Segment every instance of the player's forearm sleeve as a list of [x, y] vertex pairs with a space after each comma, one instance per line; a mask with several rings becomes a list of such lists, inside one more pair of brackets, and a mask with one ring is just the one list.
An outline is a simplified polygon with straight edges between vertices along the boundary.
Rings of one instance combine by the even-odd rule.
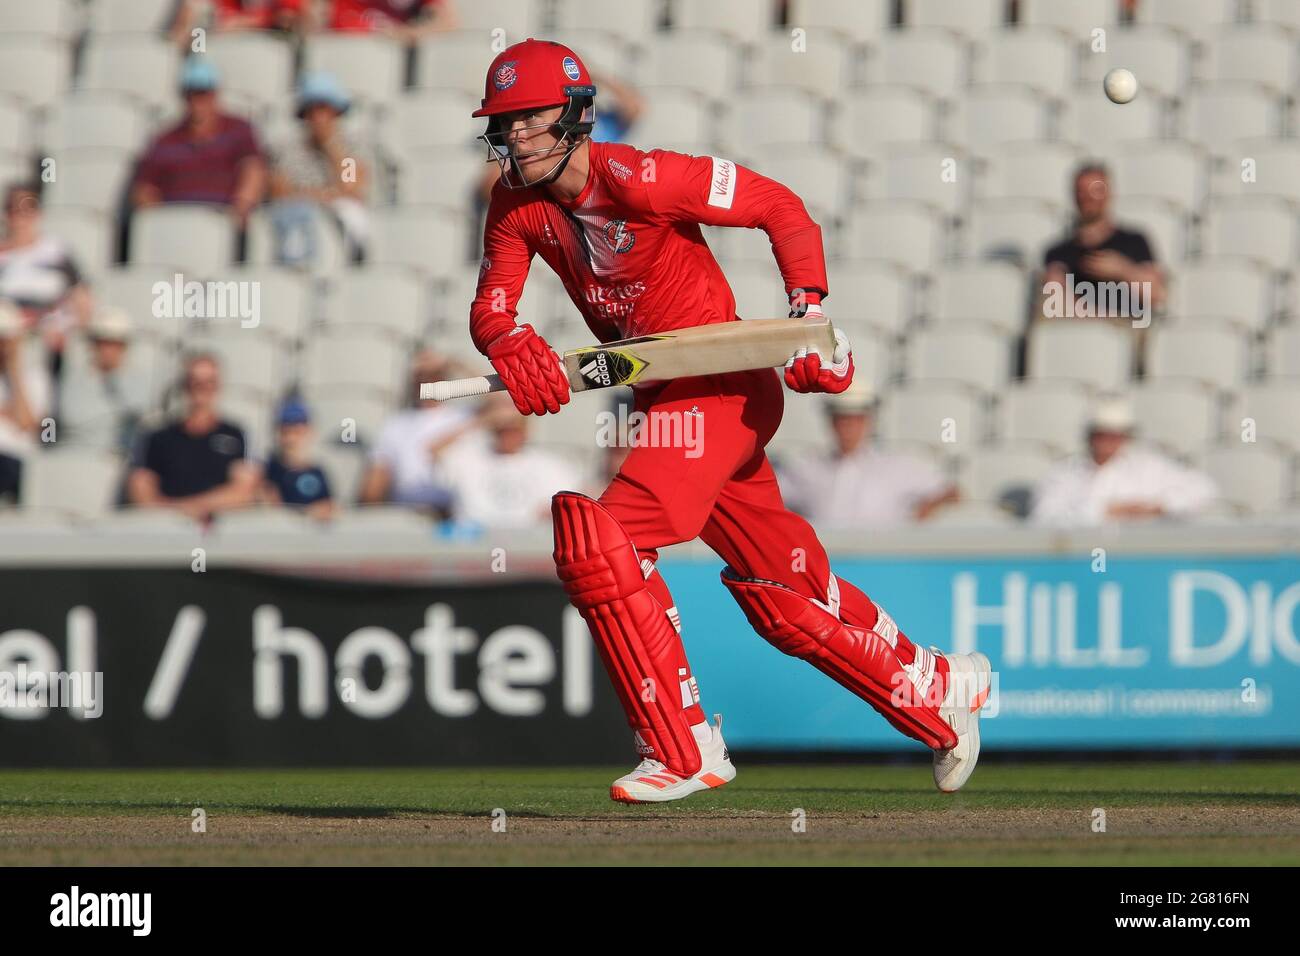
[[713, 157], [695, 157], [655, 150], [658, 180], [647, 189], [652, 209], [671, 221], [694, 221], [706, 225], [759, 228], [767, 232], [788, 293], [796, 288], [828, 290], [822, 235], [819, 225], [812, 219], [800, 197], [784, 185], [732, 161]]
[[487, 345], [516, 326], [517, 306], [529, 269], [532, 253], [509, 213], [501, 211], [495, 203], [489, 210], [484, 234], [484, 256], [481, 264], [476, 294], [470, 308], [470, 333], [475, 349], [486, 355]]

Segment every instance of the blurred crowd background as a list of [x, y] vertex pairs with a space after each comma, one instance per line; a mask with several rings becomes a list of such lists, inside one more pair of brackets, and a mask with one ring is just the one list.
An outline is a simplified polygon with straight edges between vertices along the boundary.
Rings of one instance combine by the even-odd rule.
[[[467, 333], [485, 204], [495, 176], [472, 119], [493, 54], [530, 34], [568, 42], [590, 66], [598, 86], [596, 138], [731, 158], [792, 186], [824, 229], [830, 268], [828, 312], [854, 342], [859, 384], [834, 400], [787, 394], [786, 420], [770, 448], [791, 506], [832, 528], [924, 523], [1089, 525], [1143, 520], [1295, 519], [1300, 427], [1300, 295], [1300, 148], [1292, 105], [1300, 72], [1300, 4], [1280, 0], [98, 0], [0, 1], [0, 181], [5, 182], [0, 277], [0, 524], [67, 527], [153, 516], [200, 522], [296, 509], [322, 521], [409, 508], [461, 529], [539, 524], [561, 487], [599, 494], [626, 449], [597, 447], [597, 419], [629, 396], [577, 395], [561, 415], [524, 419], [502, 395], [479, 403], [420, 403], [418, 383], [485, 371]], [[764, 234], [707, 229], [745, 318], [783, 316], [786, 298]], [[553, 274], [536, 267], [518, 309], [558, 350], [590, 343], [590, 333]], [[1100, 77], [1118, 65], [1138, 75], [1139, 98], [1121, 107], [1104, 99]], [[1132, 295], [1121, 303], [1084, 293], [1101, 282]]]

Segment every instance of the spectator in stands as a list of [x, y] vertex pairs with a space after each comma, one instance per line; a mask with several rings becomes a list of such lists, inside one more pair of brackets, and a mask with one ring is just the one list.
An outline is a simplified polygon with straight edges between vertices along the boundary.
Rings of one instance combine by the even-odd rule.
[[927, 519], [939, 508], [958, 499], [958, 490], [935, 464], [909, 455], [880, 450], [872, 442], [878, 400], [867, 386], [855, 383], [843, 393], [824, 399], [836, 447], [831, 455], [814, 455], [792, 460], [781, 469], [781, 487], [787, 506], [824, 527], [857, 528], [896, 526]]
[[[1149, 242], [1142, 232], [1118, 228], [1112, 217], [1112, 193], [1109, 173], [1103, 165], [1091, 161], [1077, 170], [1074, 180], [1074, 200], [1077, 216], [1070, 236], [1050, 248], [1044, 256], [1044, 286], [1040, 314], [1044, 317], [1108, 317], [1130, 322], [1148, 319], [1152, 310], [1161, 306], [1165, 298], [1164, 273], [1155, 261]], [[1108, 283], [1128, 283], [1123, 298], [1110, 293]]]
[[409, 385], [411, 406], [386, 421], [371, 452], [369, 464], [361, 483], [360, 499], [363, 504], [395, 503], [423, 508], [441, 517], [450, 516], [452, 494], [440, 461], [443, 451], [473, 430], [477, 424], [477, 411], [472, 405], [462, 402], [441, 403], [419, 400], [419, 385], [424, 382], [456, 377], [462, 374], [457, 365], [447, 357], [428, 349], [415, 356]]
[[36, 449], [42, 421], [49, 413], [51, 390], [48, 374], [39, 356], [39, 344], [26, 331], [26, 323], [17, 308], [0, 300], [0, 501], [9, 500], [16, 503], [20, 498], [23, 463]]
[[351, 107], [349, 97], [332, 74], [318, 73], [304, 76], [298, 96], [297, 114], [302, 123], [302, 137], [272, 151], [271, 186], [271, 216], [275, 227], [280, 260], [287, 265], [313, 261], [316, 254], [315, 226], [319, 209], [334, 217], [341, 228], [352, 259], [360, 259], [369, 231], [369, 212], [365, 204], [369, 182], [369, 165], [360, 154], [359, 146], [346, 135], [338, 121]]
[[59, 238], [43, 233], [41, 206], [36, 186], [15, 183], [5, 190], [5, 229], [0, 244], [0, 297], [13, 303], [24, 317], [27, 327], [37, 329], [52, 360], [52, 369], [56, 373], [66, 337], [75, 326], [84, 326], [93, 308], [92, 296], [68, 247]]
[[487, 433], [458, 443], [447, 451], [443, 462], [453, 498], [453, 514], [456, 520], [486, 528], [522, 528], [550, 524], [551, 497], [558, 491], [578, 488], [586, 483], [580, 470], [559, 455], [527, 445], [528, 418], [519, 414], [508, 395], [497, 393], [488, 397], [483, 404], [480, 420]]
[[130, 194], [132, 206], [137, 208], [172, 202], [212, 203], [228, 207], [237, 224], [243, 228], [251, 211], [263, 198], [266, 188], [266, 165], [252, 125], [245, 120], [222, 112], [218, 100], [218, 76], [215, 66], [201, 54], [189, 57], [182, 70], [181, 91], [186, 103], [186, 114], [177, 125], [161, 134], [147, 149], [139, 161]]
[[314, 435], [308, 408], [299, 400], [288, 400], [278, 409], [276, 447], [265, 467], [259, 497], [267, 503], [287, 505], [300, 508], [311, 517], [325, 519], [334, 516], [335, 505], [326, 474], [321, 466], [313, 462], [311, 454]]
[[1105, 399], [1095, 406], [1087, 427], [1087, 453], [1064, 461], [1048, 472], [1036, 488], [1031, 519], [1038, 524], [1062, 526], [1090, 526], [1160, 517], [1183, 518], [1195, 516], [1219, 497], [1213, 479], [1133, 442], [1135, 422], [1131, 408], [1123, 399]]
[[219, 413], [220, 371], [216, 357], [198, 353], [185, 359], [182, 384], [186, 398], [186, 410], [181, 418], [147, 435], [137, 446], [127, 485], [128, 503], [140, 507], [171, 508], [204, 522], [217, 512], [246, 506], [253, 502], [260, 471], [248, 461], [244, 433], [240, 428], [222, 419]]
[[193, 29], [200, 28], [216, 34], [257, 30], [281, 30], [290, 32], [297, 29], [301, 21], [304, 3], [311, 0], [179, 0], [168, 32], [173, 41], [184, 50], [190, 50], [193, 42]]
[[137, 427], [151, 404], [150, 383], [147, 376], [129, 372], [126, 363], [133, 329], [129, 316], [121, 309], [105, 309], [95, 315], [86, 331], [91, 354], [89, 368], [64, 378], [60, 386], [59, 417], [60, 439], [72, 441], [83, 448], [126, 453], [134, 446]]
[[414, 45], [429, 35], [459, 28], [459, 18], [453, 0], [332, 0], [327, 19], [328, 29], [340, 31], [381, 33], [409, 45]]

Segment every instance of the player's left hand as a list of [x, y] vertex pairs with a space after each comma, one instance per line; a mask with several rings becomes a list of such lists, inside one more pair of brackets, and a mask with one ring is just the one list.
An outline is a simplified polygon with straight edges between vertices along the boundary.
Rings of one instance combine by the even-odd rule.
[[[853, 378], [854, 366], [850, 343], [845, 333], [839, 329], [834, 329], [836, 347], [828, 363], [815, 347], [799, 349], [786, 364], [784, 374], [786, 384], [792, 390], [803, 393], [823, 392], [828, 393], [839, 393], [847, 389]], [[807, 315], [820, 314], [820, 306], [809, 306]]]

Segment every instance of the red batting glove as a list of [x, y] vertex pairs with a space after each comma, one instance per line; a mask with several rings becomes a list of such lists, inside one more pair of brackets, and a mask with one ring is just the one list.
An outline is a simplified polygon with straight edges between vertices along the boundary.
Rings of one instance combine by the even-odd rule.
[[[839, 393], [848, 388], [853, 379], [854, 365], [849, 341], [842, 330], [835, 329], [836, 348], [829, 361], [825, 361], [817, 349], [799, 349], [785, 365], [784, 379], [788, 387], [796, 392], [807, 393]], [[821, 315], [820, 306], [809, 305], [805, 316], [811, 318]]]
[[522, 414], [535, 414], [558, 413], [560, 407], [570, 400], [570, 389], [567, 376], [557, 354], [529, 324], [523, 324], [488, 344], [486, 355], [504, 384], [518, 411]]

